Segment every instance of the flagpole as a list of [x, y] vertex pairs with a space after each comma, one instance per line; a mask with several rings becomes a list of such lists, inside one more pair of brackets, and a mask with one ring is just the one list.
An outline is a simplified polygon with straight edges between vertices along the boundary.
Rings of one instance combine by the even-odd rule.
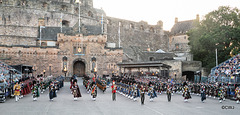
[[120, 37], [121, 33], [120, 35], [120, 29], [121, 23], [119, 23], [119, 31], [118, 29], [119, 37], [119, 49], [121, 45], [120, 44]]
[[218, 65], [218, 59], [217, 52], [218, 52], [216, 48], [215, 50], [216, 54], [216, 68]]
[[102, 17], [101, 21], [102, 27], [102, 35], [104, 31], [103, 28], [104, 30], [103, 25], [103, 14], [102, 12]]
[[80, 25], [81, 27], [80, 22], [80, 1], [78, 2], [79, 6], [79, 35], [80, 33]]
[[63, 26], [62, 21], [62, 11], [61, 13], [61, 23], [60, 21], [61, 25], [61, 34], [62, 32], [62, 24]]

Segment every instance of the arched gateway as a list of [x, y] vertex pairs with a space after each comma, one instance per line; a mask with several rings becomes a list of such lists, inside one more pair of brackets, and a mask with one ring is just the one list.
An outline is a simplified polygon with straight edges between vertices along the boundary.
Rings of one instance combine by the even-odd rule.
[[76, 76], [81, 77], [85, 75], [85, 69], [86, 71], [85, 67], [86, 68], [85, 64], [83, 60], [76, 60], [75, 62], [74, 60], [73, 67], [73, 74], [78, 75]]

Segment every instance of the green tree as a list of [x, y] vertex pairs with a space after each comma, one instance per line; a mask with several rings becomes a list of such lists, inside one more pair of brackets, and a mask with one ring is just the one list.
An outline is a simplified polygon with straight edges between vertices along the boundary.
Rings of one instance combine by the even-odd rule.
[[240, 49], [239, 50], [240, 44], [240, 13], [239, 9], [226, 6], [222, 6], [217, 9], [207, 14], [201, 22], [197, 23], [195, 23], [195, 28], [194, 28], [188, 32], [189, 38], [189, 44], [191, 48], [191, 52], [194, 56], [194, 60], [202, 61], [203, 67], [210, 69], [215, 66], [215, 49], [218, 49], [218, 62], [223, 62], [233, 56], [239, 53]]

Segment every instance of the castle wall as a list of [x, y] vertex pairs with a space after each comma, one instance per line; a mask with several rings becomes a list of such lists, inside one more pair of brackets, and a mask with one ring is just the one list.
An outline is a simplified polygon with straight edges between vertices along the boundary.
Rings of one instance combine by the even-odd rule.
[[126, 48], [130, 46], [138, 46], [143, 49], [141, 50], [146, 50], [148, 47], [152, 49], [151, 50], [155, 51], [159, 49], [164, 49], [162, 50], [167, 51], [168, 47], [168, 40], [166, 36], [165, 37], [163, 31], [162, 27], [162, 23], [161, 21], [156, 25], [149, 25], [145, 22], [136, 22], [119, 19], [108, 17], [107, 20], [107, 28], [108, 42], [111, 42], [116, 43], [116, 46], [119, 46], [119, 33], [118, 35], [119, 27], [119, 23], [120, 25], [120, 46], [127, 50]]
[[[30, 0], [32, 1], [24, 0], [3, 0], [3, 2], [0, 6], [0, 24], [3, 28], [0, 29], [0, 37], [7, 36], [19, 36], [21, 41], [28, 41], [22, 37], [34, 38], [35, 41], [39, 34], [38, 19], [44, 19], [44, 26], [59, 27], [61, 26], [61, 11], [64, 20], [69, 22], [68, 27], [74, 27], [75, 32], [78, 27], [78, 4], [75, 4], [75, 0]], [[125, 20], [109, 17], [101, 10], [93, 8], [93, 0], [82, 0], [81, 7], [81, 25], [92, 25], [101, 26], [101, 19], [102, 13], [104, 16], [104, 33], [108, 35], [108, 42], [118, 43], [118, 30], [119, 22], [122, 22], [121, 29], [121, 45], [124, 49], [132, 45], [137, 46], [141, 46], [141, 48], [145, 50], [148, 47], [152, 48], [152, 50], [162, 49], [167, 51], [168, 45], [168, 41], [166, 37], [163, 32], [161, 20], [157, 25], [149, 25], [145, 22], [136, 22]], [[19, 45], [17, 41], [12, 45]], [[32, 45], [31, 43], [25, 45]], [[9, 45], [7, 44], [0, 44], [3, 45]], [[2, 40], [1, 43], [5, 43]]]
[[[32, 43], [27, 43], [24, 45], [36, 45], [35, 41], [39, 35], [39, 28], [38, 19], [44, 19], [44, 26], [57, 27], [61, 27], [61, 11], [62, 13], [62, 20], [69, 21], [68, 26], [73, 27], [78, 21], [78, 4], [75, 4], [75, 0], [64, 0], [62, 3], [62, 0], [33, 0], [29, 1], [23, 0], [8, 0], [10, 1], [3, 0], [3, 2], [0, 6], [0, 28], [0, 45], [9, 45], [8, 43], [4, 44], [5, 43], [5, 39], [9, 38], [14, 42], [10, 45], [20, 45], [18, 41], [24, 42], [25, 41], [29, 41], [28, 39], [32, 38]], [[83, 0], [81, 4], [81, 23], [88, 25], [100, 25], [100, 19], [98, 15], [96, 10], [92, 8], [92, 0], [87, 1]], [[19, 37], [19, 40], [15, 39], [15, 38]], [[89, 15], [89, 11], [91, 15]]]
[[[62, 59], [65, 55], [68, 58], [67, 63], [67, 67], [68, 71], [67, 75], [69, 76], [73, 75], [74, 65], [75, 60], [82, 60], [85, 64], [85, 73], [88, 75], [92, 75], [91, 70], [93, 70], [92, 65], [92, 58], [94, 57], [96, 58], [96, 62], [97, 74], [101, 75], [105, 74], [107, 75], [111, 75], [112, 71], [118, 73], [119, 68], [117, 67], [117, 63], [123, 62], [122, 61], [123, 52], [122, 49], [117, 49], [105, 48], [106, 40], [107, 40], [106, 36], [84, 36], [80, 35], [74, 36], [67, 36], [63, 34], [58, 34], [58, 40], [59, 48], [41, 47], [43, 48], [35, 47], [6, 47], [0, 46], [0, 60], [10, 65], [19, 65], [17, 64], [31, 65], [36, 67], [35, 75], [40, 74], [46, 69], [46, 75], [50, 75], [50, 71], [49, 66], [51, 66], [51, 73], [55, 76], [59, 75], [63, 75], [63, 63]], [[77, 46], [82, 46], [86, 48], [85, 55], [75, 55], [73, 48]]]

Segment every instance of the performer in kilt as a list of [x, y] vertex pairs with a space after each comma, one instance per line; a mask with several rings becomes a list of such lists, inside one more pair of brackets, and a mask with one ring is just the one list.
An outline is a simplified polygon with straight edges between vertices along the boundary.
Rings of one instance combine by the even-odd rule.
[[50, 101], [53, 101], [53, 98], [57, 97], [56, 92], [55, 86], [52, 81], [49, 86], [49, 95]]
[[184, 101], [187, 102], [189, 101], [187, 100], [191, 98], [191, 96], [189, 90], [189, 89], [186, 82], [184, 84], [183, 93]]
[[206, 100], [206, 94], [205, 87], [206, 86], [202, 85], [200, 90], [201, 94], [201, 100], [204, 104], [204, 100]]
[[145, 96], [145, 89], [142, 83], [140, 90], [141, 96], [141, 104], [143, 105], [144, 104]]
[[76, 101], [80, 96], [81, 98], [81, 95], [79, 87], [77, 84], [77, 82], [75, 81], [72, 86], [71, 89], [72, 89], [72, 93], [74, 97], [74, 101]]
[[240, 90], [239, 85], [238, 88], [237, 86], [235, 90], [236, 98], [236, 103], [239, 104], [240, 98]]
[[112, 100], [115, 101], [116, 101], [116, 88], [117, 90], [115, 83], [115, 82], [114, 80], [111, 87], [112, 89]]
[[45, 84], [43, 78], [41, 76], [40, 81], [40, 88], [42, 94], [45, 90]]
[[91, 94], [93, 102], [94, 100], [95, 102], [97, 95], [97, 86], [95, 82], [92, 82], [92, 89], [91, 87], [92, 91]]
[[220, 86], [218, 93], [219, 98], [219, 102], [222, 103], [222, 101], [224, 98], [224, 91], [222, 86]]
[[32, 90], [33, 100], [33, 101], [37, 101], [37, 98], [40, 96], [37, 83], [35, 82], [33, 82]]
[[169, 84], [167, 87], [167, 94], [168, 102], [172, 101], [171, 100], [171, 97], [172, 89]]
[[133, 101], [136, 101], [137, 98], [140, 97], [138, 86], [136, 83], [134, 83], [133, 88]]
[[20, 100], [19, 99], [20, 91], [21, 87], [17, 81], [16, 84], [14, 86], [14, 97], [15, 95], [16, 102]]
[[153, 86], [151, 82], [149, 85], [148, 92], [149, 97], [150, 95], [150, 101], [151, 103], [156, 96], [157, 98], [157, 95], [156, 94]]

